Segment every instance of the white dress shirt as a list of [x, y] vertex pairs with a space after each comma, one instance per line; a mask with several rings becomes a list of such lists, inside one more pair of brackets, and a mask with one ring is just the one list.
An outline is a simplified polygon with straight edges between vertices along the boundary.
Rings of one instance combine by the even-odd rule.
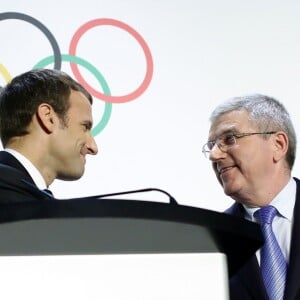
[[[271, 202], [269, 205], [275, 206], [278, 211], [278, 214], [274, 218], [272, 225], [273, 231], [281, 249], [285, 258], [287, 262], [289, 261], [290, 251], [291, 237], [293, 221], [293, 213], [295, 204], [296, 196], [296, 184], [295, 179], [291, 178], [288, 183], [275, 198]], [[254, 217], [254, 213], [260, 208], [258, 207], [254, 208], [243, 205], [246, 211], [246, 219], [256, 222], [259, 221]], [[260, 250], [256, 254], [260, 264]]]

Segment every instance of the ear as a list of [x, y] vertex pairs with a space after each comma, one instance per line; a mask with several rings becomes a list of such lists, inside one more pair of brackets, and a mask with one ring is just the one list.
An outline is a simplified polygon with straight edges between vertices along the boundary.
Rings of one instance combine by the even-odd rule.
[[38, 108], [36, 114], [39, 125], [48, 133], [49, 133], [53, 132], [55, 125], [56, 114], [55, 113], [51, 105], [50, 105], [46, 103], [43, 103], [38, 106]]
[[277, 162], [284, 158], [285, 158], [286, 154], [288, 149], [289, 143], [288, 137], [285, 132], [281, 131], [279, 131], [275, 133], [272, 138], [273, 138], [274, 144], [273, 142], [274, 148], [274, 161]]

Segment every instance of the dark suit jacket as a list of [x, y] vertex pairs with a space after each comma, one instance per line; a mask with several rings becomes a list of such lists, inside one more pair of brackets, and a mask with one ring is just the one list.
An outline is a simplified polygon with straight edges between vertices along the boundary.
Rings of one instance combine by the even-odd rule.
[[[265, 290], [256, 256], [254, 255], [230, 280], [230, 300], [268, 300], [268, 298]], [[300, 181], [295, 178], [297, 184], [296, 199], [294, 211], [294, 222], [292, 232], [290, 256], [284, 300], [296, 300], [300, 299]], [[241, 204], [235, 203], [226, 211], [226, 213], [244, 218], [245, 210]]]
[[48, 195], [37, 188], [33, 180], [29, 174], [23, 166], [14, 156], [9, 153], [4, 151], [0, 151], [0, 204], [11, 203], [16, 203], [30, 201], [39, 201], [45, 199], [49, 199]]

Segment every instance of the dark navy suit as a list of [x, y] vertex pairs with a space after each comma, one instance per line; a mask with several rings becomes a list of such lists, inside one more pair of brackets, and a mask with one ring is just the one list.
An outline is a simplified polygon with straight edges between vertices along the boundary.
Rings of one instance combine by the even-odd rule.
[[39, 201], [45, 199], [49, 199], [48, 195], [38, 189], [33, 180], [29, 174], [23, 166], [14, 156], [9, 153], [4, 151], [0, 151], [0, 204], [10, 203], [14, 203], [30, 201]]
[[[268, 300], [268, 298], [265, 290], [256, 255], [254, 255], [230, 280], [230, 300]], [[297, 184], [296, 199], [294, 211], [294, 222], [292, 232], [290, 256], [287, 277], [286, 287], [284, 296], [284, 300], [300, 300], [300, 181], [295, 178]], [[241, 204], [235, 203], [226, 211], [226, 213], [244, 218], [245, 210]]]

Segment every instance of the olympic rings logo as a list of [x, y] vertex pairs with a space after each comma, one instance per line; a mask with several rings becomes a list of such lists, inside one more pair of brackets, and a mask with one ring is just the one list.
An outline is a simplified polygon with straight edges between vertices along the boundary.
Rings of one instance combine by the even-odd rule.
[[[96, 136], [106, 127], [111, 115], [113, 103], [125, 103], [137, 99], [148, 87], [151, 81], [153, 73], [153, 61], [151, 52], [146, 42], [138, 32], [130, 26], [120, 21], [114, 19], [104, 18], [96, 19], [89, 21], [78, 28], [71, 40], [68, 54], [62, 54], [58, 44], [54, 36], [46, 26], [36, 19], [28, 15], [16, 12], [7, 12], [3, 13], [0, 13], [0, 21], [11, 19], [15, 19], [27, 22], [34, 26], [38, 29], [45, 35], [49, 42], [53, 51], [53, 55], [44, 58], [38, 62], [33, 67], [33, 69], [40, 68], [44, 68], [53, 63], [55, 69], [60, 70], [62, 66], [62, 62], [69, 62], [70, 66], [75, 78], [79, 82], [95, 97], [105, 102], [105, 106], [103, 114], [100, 120], [92, 129], [92, 135]], [[86, 60], [76, 55], [78, 44], [83, 35], [88, 31], [98, 26], [108, 26], [106, 25], [116, 27], [123, 30], [133, 37], [138, 43], [142, 49], [146, 60], [146, 72], [142, 83], [133, 91], [125, 95], [119, 96], [113, 96], [107, 83], [104, 77], [99, 70]], [[82, 66], [90, 72], [97, 80], [102, 88], [102, 92], [95, 89], [84, 79], [79, 70], [78, 65]], [[6, 82], [9, 82], [12, 78], [12, 76], [4, 65], [0, 62], [0, 73]]]

